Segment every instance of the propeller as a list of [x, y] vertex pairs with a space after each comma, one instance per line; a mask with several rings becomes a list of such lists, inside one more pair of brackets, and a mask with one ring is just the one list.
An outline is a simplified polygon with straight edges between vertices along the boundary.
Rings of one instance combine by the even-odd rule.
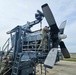
[[64, 34], [64, 29], [66, 25], [66, 21], [67, 20], [63, 21], [59, 27], [60, 32], [59, 33], [59, 37], [60, 43], [59, 43], [61, 50], [61, 51], [63, 54], [64, 58], [70, 58], [70, 55], [67, 48], [66, 47], [63, 41], [61, 40], [64, 39], [68, 36]]
[[62, 52], [64, 57], [66, 58], [70, 58], [70, 55], [63, 41], [60, 41], [60, 45], [61, 51]]
[[48, 54], [45, 60], [44, 65], [45, 67], [52, 68], [54, 66], [56, 59], [58, 47], [58, 43], [57, 45], [58, 41], [58, 37], [54, 37], [57, 36], [57, 35], [59, 31], [58, 26], [57, 28], [56, 22], [50, 9], [48, 5], [46, 4], [42, 5], [42, 7], [43, 13], [49, 25], [51, 34], [52, 43], [53, 47], [52, 48]]
[[66, 19], [65, 21], [63, 21], [59, 27], [60, 33], [61, 34], [65, 33], [64, 32], [64, 29], [66, 25], [66, 21], [67, 23]]
[[[65, 34], [63, 34], [64, 33], [64, 28], [65, 28], [66, 21], [63, 22], [58, 29], [57, 25], [53, 15], [52, 12], [49, 7], [48, 4], [44, 4], [44, 5], [42, 5], [42, 10], [48, 24], [50, 28], [50, 34], [51, 34], [51, 37], [50, 38], [52, 39], [52, 48], [47, 56], [47, 57], [44, 63], [46, 65], [53, 67], [54, 64], [56, 59], [56, 56], [57, 56], [58, 45], [60, 45], [61, 51], [63, 54], [65, 58], [69, 58], [70, 57], [70, 55], [67, 49], [66, 49], [64, 42], [61, 40], [67, 37]], [[47, 61], [50, 56], [50, 60], [48, 60], [52, 62], [52, 60], [51, 57], [53, 57], [53, 64], [49, 64], [49, 62]], [[52, 50], [53, 50], [54, 53], [52, 54]], [[52, 55], [49, 56], [49, 54], [52, 54]], [[56, 54], [54, 57], [53, 54]], [[56, 50], [56, 51], [55, 50]], [[49, 65], [48, 64], [49, 64]]]

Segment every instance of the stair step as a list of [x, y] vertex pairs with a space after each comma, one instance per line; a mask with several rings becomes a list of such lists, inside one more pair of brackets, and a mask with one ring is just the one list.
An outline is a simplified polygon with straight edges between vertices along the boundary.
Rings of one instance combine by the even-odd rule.
[[12, 68], [18, 69], [18, 67], [14, 67]]

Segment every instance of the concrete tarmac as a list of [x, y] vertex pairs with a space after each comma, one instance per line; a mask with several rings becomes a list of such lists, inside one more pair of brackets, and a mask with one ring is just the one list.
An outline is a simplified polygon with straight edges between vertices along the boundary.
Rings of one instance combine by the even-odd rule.
[[[53, 69], [48, 69], [47, 67], [46, 71], [46, 75], [76, 75], [76, 62], [68, 61], [61, 61], [57, 63], [55, 64], [57, 65], [54, 65]], [[40, 72], [37, 72], [37, 75], [41, 75], [40, 67], [38, 65], [37, 70], [38, 71]], [[45, 71], [43, 67], [42, 71], [42, 75], [45, 75]]]
[[[46, 68], [46, 74], [47, 75], [76, 75], [76, 62], [68, 61], [59, 61], [61, 62], [57, 62], [52, 69], [50, 69]], [[37, 72], [36, 70], [37, 75], [41, 75], [45, 75], [45, 68], [43, 66], [42, 69], [42, 74], [41, 73], [41, 69], [39, 64], [37, 67]]]

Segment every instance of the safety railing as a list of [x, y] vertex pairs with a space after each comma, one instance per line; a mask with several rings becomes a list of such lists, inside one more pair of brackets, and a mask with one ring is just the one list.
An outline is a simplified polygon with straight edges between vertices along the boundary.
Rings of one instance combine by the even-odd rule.
[[5, 43], [2, 48], [2, 51], [6, 51], [6, 53], [9, 49], [10, 42], [10, 38], [8, 38], [8, 39]]

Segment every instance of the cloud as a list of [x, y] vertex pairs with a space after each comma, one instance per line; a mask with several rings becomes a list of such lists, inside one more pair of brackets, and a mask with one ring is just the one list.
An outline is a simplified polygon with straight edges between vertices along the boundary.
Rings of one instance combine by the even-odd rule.
[[[75, 40], [76, 42], [75, 36], [76, 38], [75, 34], [76, 36], [76, 28], [75, 30], [76, 26], [76, 21], [75, 23], [76, 19], [76, 16], [75, 18], [76, 14], [76, 9], [75, 11], [76, 7], [76, 0], [57, 0], [59, 1], [55, 0], [37, 0], [39, 1], [34, 0], [30, 1], [31, 0], [26, 1], [28, 0], [0, 0], [0, 44], [1, 48], [2, 46], [9, 36], [10, 35], [8, 35], [5, 33], [18, 25], [22, 25], [26, 24], [27, 21], [33, 21], [35, 19], [34, 14], [35, 14], [37, 9], [41, 10], [41, 5], [45, 3], [48, 3], [53, 13], [58, 26], [60, 25], [62, 21], [67, 20], [67, 25], [65, 29], [65, 35], [66, 33], [68, 37], [66, 37], [68, 38], [64, 40], [66, 45], [69, 49], [70, 52], [76, 52], [75, 50], [76, 48], [75, 46], [76, 44]], [[46, 25], [48, 25], [45, 19], [43, 21], [43, 27]], [[33, 30], [34, 30], [38, 28], [39, 28], [39, 24], [35, 26], [34, 25]]]

